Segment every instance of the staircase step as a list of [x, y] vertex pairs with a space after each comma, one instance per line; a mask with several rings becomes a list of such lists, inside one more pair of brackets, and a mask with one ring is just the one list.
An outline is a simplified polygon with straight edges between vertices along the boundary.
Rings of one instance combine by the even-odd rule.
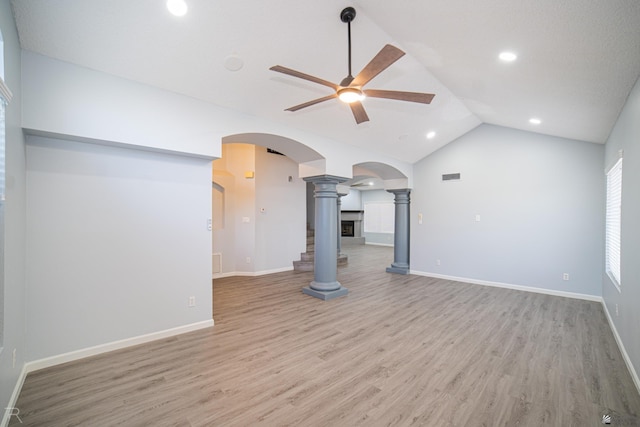
[[293, 261], [294, 271], [305, 272], [315, 271], [314, 270], [314, 265], [313, 261]]

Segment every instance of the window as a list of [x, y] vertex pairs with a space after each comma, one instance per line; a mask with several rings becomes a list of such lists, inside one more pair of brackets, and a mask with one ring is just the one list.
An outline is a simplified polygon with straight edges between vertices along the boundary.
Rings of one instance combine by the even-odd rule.
[[3, 95], [1, 86], [4, 85], [2, 78], [0, 78], [0, 350], [2, 350], [4, 334], [4, 215], [5, 193], [5, 99]]
[[4, 79], [4, 47], [2, 34], [0, 31], [0, 353], [4, 342], [4, 302], [5, 298], [4, 275], [4, 215], [5, 193], [5, 108], [12, 98], [11, 92], [6, 85]]
[[622, 169], [622, 156], [611, 169], [607, 172], [606, 205], [606, 271], [616, 287], [620, 290], [621, 283], [620, 262], [621, 223]]
[[395, 230], [395, 207], [393, 202], [373, 202], [364, 204], [364, 233], [385, 233], [392, 234]]

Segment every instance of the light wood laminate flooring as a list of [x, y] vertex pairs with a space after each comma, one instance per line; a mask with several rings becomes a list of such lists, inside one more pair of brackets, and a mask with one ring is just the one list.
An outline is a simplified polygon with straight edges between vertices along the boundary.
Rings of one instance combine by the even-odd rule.
[[[338, 270], [338, 279], [350, 292], [348, 296], [325, 302], [302, 294], [301, 289], [312, 280], [313, 274], [288, 272], [253, 278], [237, 277], [214, 280], [214, 327], [29, 373], [17, 403], [24, 426], [429, 426], [601, 426], [602, 414], [612, 415], [612, 425], [640, 426], [640, 400], [599, 303], [422, 277], [389, 274], [384, 272], [394, 256], [391, 248], [368, 246], [343, 248], [349, 255], [349, 265]], [[14, 416], [10, 425], [20, 425]]]

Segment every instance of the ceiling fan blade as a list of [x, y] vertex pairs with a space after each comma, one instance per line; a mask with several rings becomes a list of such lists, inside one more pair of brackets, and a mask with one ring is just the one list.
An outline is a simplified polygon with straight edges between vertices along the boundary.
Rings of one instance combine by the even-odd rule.
[[350, 107], [352, 111], [357, 124], [360, 124], [364, 122], [369, 121], [369, 118], [361, 102], [357, 101], [349, 104]]
[[430, 104], [435, 95], [435, 94], [424, 93], [410, 92], [396, 91], [382, 90], [369, 89], [363, 91], [367, 97], [379, 98], [392, 99], [397, 100], [414, 102], [426, 104]]
[[362, 87], [368, 82], [400, 58], [406, 54], [403, 51], [391, 45], [387, 44], [380, 51], [364, 68], [355, 78], [352, 82], [350, 86]]
[[307, 74], [288, 68], [281, 66], [277, 65], [270, 68], [270, 70], [289, 75], [295, 77], [310, 81], [316, 83], [327, 86], [337, 91], [338, 89], [338, 85], [330, 82]]
[[286, 109], [285, 111], [291, 111], [293, 112], [325, 101], [335, 98], [337, 98], [337, 94], [333, 94], [327, 96], [309, 101], [305, 103], [294, 106]]

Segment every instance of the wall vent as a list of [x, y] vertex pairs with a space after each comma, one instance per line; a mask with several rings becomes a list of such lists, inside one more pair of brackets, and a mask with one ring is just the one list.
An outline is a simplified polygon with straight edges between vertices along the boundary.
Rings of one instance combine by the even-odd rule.
[[267, 153], [268, 153], [284, 156], [284, 154], [270, 148], [267, 148]]
[[212, 254], [213, 268], [213, 274], [217, 274], [222, 273], [221, 259], [222, 255], [221, 253], [214, 253]]
[[442, 177], [442, 181], [459, 180], [460, 180], [461, 174], [459, 173], [453, 173], [449, 174], [443, 174]]

